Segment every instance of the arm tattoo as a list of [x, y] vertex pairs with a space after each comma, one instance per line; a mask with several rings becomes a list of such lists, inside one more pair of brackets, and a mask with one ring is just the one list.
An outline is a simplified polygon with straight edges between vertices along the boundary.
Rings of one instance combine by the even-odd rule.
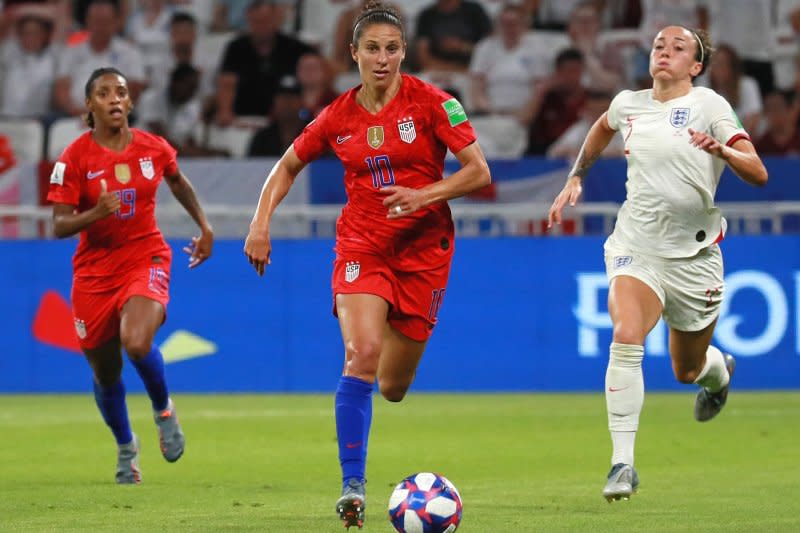
[[581, 148], [575, 163], [570, 173], [570, 176], [576, 175], [580, 177], [582, 182], [584, 180], [589, 170], [600, 155], [599, 153], [589, 155], [587, 152], [585, 143]]

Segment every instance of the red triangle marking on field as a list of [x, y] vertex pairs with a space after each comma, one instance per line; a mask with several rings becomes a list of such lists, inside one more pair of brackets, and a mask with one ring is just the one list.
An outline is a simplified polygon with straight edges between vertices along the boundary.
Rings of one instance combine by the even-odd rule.
[[33, 322], [32, 331], [35, 339], [43, 343], [77, 353], [81, 353], [69, 304], [64, 298], [55, 291], [49, 290], [42, 297]]

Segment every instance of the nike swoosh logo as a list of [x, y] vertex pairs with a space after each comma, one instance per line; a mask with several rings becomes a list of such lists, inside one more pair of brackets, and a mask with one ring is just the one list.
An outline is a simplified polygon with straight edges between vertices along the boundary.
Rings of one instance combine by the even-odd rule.
[[87, 180], [91, 180], [103, 174], [104, 174], [104, 170], [99, 170], [101, 171], [91, 172], [87, 172]]
[[608, 390], [610, 392], [616, 392], [628, 389], [629, 387], [630, 389], [630, 384], [629, 386], [621, 388], [617, 388], [609, 387]]
[[346, 443], [346, 447], [349, 449], [353, 449], [358, 447], [361, 446], [362, 442], [360, 440], [359, 442], [353, 443]]
[[343, 137], [341, 136], [337, 136], [337, 144], [341, 144], [348, 140], [348, 139], [352, 137], [352, 135], [348, 135]]

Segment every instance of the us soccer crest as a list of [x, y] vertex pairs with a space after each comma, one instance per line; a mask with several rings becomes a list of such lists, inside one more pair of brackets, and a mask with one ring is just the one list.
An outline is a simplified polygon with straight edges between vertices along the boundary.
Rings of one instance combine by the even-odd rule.
[[82, 319], [75, 318], [74, 323], [77, 335], [81, 339], [85, 339], [87, 335], [87, 332], [85, 323]]
[[131, 176], [130, 167], [126, 164], [116, 164], [114, 167], [114, 171], [115, 177], [118, 182], [122, 184], [126, 184], [131, 181]]
[[676, 128], [683, 128], [688, 124], [690, 112], [690, 108], [674, 108], [671, 110], [670, 121], [671, 125]]
[[367, 133], [367, 140], [369, 145], [374, 149], [380, 148], [384, 142], [384, 133], [383, 126], [373, 126], [368, 128]]
[[347, 261], [345, 269], [345, 282], [351, 283], [357, 279], [360, 273], [360, 263], [356, 261]]
[[398, 121], [398, 128], [401, 140], [406, 143], [411, 143], [415, 140], [416, 136], [415, 126], [412, 117], [404, 117]]
[[154, 169], [153, 162], [151, 157], [145, 157], [139, 159], [140, 169], [144, 177], [149, 180], [152, 180], [155, 174]]

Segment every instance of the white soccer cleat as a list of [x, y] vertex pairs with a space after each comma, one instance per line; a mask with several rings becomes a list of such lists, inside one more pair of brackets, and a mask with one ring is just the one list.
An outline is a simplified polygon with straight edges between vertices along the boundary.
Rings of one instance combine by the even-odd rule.
[[623, 500], [629, 500], [631, 495], [635, 493], [638, 487], [639, 483], [638, 475], [632, 466], [624, 463], [617, 463], [612, 468], [608, 475], [608, 480], [603, 490], [603, 495], [608, 502]]

